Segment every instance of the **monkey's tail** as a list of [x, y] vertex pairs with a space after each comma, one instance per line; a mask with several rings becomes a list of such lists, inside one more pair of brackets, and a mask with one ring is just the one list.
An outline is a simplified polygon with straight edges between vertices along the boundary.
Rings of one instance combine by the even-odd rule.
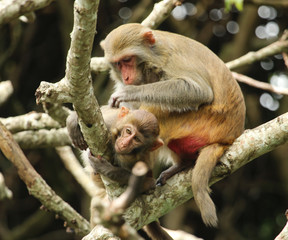
[[143, 228], [148, 235], [152, 240], [173, 240], [169, 234], [161, 227], [158, 221], [154, 221], [143, 227]]
[[207, 226], [217, 227], [217, 222], [218, 222], [215, 205], [209, 195], [211, 191], [208, 185], [211, 174], [216, 164], [219, 159], [223, 154], [226, 148], [226, 146], [218, 144], [212, 144], [202, 149], [197, 159], [192, 175], [192, 189], [194, 196], [195, 201], [200, 210], [203, 221]]

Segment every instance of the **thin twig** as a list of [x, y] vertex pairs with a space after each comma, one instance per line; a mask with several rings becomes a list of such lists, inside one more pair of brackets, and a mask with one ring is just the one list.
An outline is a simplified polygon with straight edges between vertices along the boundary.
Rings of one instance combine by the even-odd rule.
[[[72, 174], [77, 181], [79, 183], [89, 196], [94, 197], [92, 196], [97, 196], [98, 194], [102, 194], [102, 192], [106, 190], [102, 189], [99, 189], [94, 183], [91, 178], [85, 171], [75, 156], [70, 146], [65, 146], [63, 147], [57, 147], [56, 150], [58, 154], [61, 158], [65, 166]], [[100, 191], [101, 193], [98, 192]]]
[[264, 58], [285, 52], [288, 50], [288, 31], [286, 30], [285, 30], [281, 38], [277, 41], [259, 50], [254, 52], [250, 52], [239, 58], [232, 61], [226, 63], [226, 65], [230, 70], [254, 63], [255, 62], [264, 59]]
[[288, 95], [288, 89], [286, 88], [277, 87], [265, 82], [258, 81], [242, 74], [236, 73], [237, 72], [232, 72], [232, 74], [237, 81], [244, 83], [253, 87], [268, 91], [283, 95]]

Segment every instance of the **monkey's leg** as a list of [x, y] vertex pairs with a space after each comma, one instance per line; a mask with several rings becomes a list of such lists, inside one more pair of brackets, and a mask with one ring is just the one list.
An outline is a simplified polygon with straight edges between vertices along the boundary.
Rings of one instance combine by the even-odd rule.
[[200, 153], [193, 170], [192, 177], [192, 189], [194, 196], [195, 201], [198, 206], [200, 210], [201, 214], [203, 220], [206, 225], [216, 227], [217, 225], [217, 217], [215, 205], [209, 195], [210, 191], [211, 191], [208, 185], [211, 174], [220, 157], [222, 156], [224, 152], [227, 147], [227, 145], [216, 144], [212, 144], [203, 148]]
[[157, 180], [156, 184], [157, 186], [161, 186], [165, 184], [167, 180], [177, 173], [182, 171], [185, 169], [192, 167], [194, 163], [194, 161], [190, 161], [184, 160], [186, 161], [180, 161], [180, 160], [174, 164], [169, 168], [161, 173], [158, 179]]

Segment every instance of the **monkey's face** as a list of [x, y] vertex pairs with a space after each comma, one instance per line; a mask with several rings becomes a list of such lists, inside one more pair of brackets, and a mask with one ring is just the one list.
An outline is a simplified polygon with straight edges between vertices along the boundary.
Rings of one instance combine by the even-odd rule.
[[124, 125], [116, 139], [115, 144], [115, 149], [116, 153], [123, 154], [127, 154], [131, 153], [135, 150], [140, 150], [138, 149], [144, 148], [145, 143], [144, 145], [145, 140], [143, 135], [138, 131], [136, 127], [131, 124], [128, 124]]
[[137, 56], [133, 55], [125, 55], [118, 59], [110, 59], [110, 63], [112, 68], [112, 71], [114, 71], [114, 77], [116, 74], [116, 80], [120, 80], [123, 84], [128, 85], [138, 85], [142, 84], [142, 69], [141, 62]]

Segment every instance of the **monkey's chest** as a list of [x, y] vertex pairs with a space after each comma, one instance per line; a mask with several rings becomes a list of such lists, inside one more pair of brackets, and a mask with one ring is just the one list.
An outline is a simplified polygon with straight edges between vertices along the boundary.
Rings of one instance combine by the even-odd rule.
[[200, 149], [206, 145], [207, 145], [207, 141], [206, 141], [203, 139], [193, 136], [188, 136], [186, 137], [177, 139], [173, 139], [169, 141], [168, 145], [167, 145], [169, 149], [170, 149], [174, 152], [183, 160], [196, 160], [197, 156], [198, 158], [199, 151]]

